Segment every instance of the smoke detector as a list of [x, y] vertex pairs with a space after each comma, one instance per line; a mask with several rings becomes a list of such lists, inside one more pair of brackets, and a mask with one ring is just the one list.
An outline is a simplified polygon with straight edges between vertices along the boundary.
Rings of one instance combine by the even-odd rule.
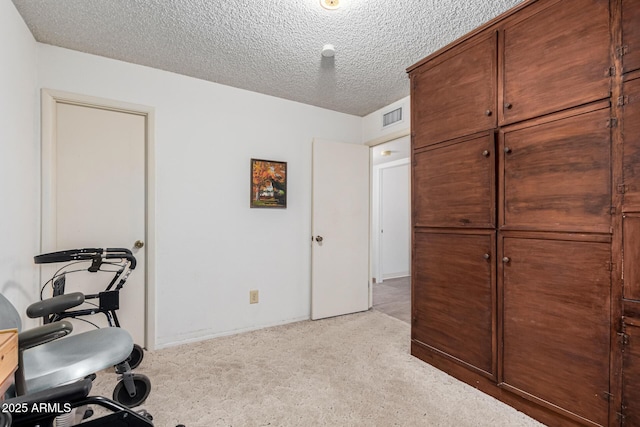
[[340, 4], [340, 0], [320, 0], [320, 3], [323, 8], [330, 10], [334, 10], [339, 8]]
[[327, 44], [325, 45], [324, 45], [322, 50], [321, 53], [323, 57], [325, 57], [329, 58], [334, 57], [335, 53], [335, 47], [331, 44]]

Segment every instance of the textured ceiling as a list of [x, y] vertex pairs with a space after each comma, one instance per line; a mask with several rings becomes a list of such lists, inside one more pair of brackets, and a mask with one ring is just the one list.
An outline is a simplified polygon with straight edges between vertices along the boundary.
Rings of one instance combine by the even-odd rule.
[[[409, 83], [404, 69], [520, 2], [514, 0], [341, 0], [342, 7], [334, 11], [324, 10], [317, 0], [12, 0], [38, 42], [152, 67], [346, 113], [363, 116], [409, 95]], [[324, 44], [334, 44], [336, 53], [334, 58], [323, 58], [320, 53]]]

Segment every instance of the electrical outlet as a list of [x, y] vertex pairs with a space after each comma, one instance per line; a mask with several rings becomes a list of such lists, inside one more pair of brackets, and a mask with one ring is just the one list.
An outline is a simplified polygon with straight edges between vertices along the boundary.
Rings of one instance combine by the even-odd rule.
[[259, 301], [259, 291], [257, 290], [251, 290], [250, 293], [250, 304], [257, 304]]

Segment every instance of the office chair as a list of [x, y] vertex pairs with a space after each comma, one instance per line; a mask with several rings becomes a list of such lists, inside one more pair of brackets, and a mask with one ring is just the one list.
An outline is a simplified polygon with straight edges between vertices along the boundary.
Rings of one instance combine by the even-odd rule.
[[[18, 339], [19, 365], [15, 375], [14, 395], [19, 396], [39, 392], [79, 380], [106, 368], [115, 366], [115, 371], [121, 378], [114, 391], [114, 400], [129, 408], [140, 405], [150, 394], [150, 381], [146, 376], [132, 373], [127, 360], [133, 348], [133, 340], [126, 330], [119, 328], [104, 328], [67, 336], [73, 329], [72, 324], [67, 321], [54, 322], [21, 332], [21, 320], [18, 312], [8, 299], [0, 293], [0, 329], [16, 328], [19, 332]], [[58, 312], [70, 307], [78, 299], [79, 295], [67, 294], [34, 303], [27, 311], [35, 311], [40, 314]]]

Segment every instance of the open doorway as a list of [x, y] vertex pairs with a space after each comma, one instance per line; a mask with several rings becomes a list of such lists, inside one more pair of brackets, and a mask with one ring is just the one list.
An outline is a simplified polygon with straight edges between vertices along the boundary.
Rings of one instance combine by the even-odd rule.
[[410, 244], [410, 205], [411, 201], [410, 186], [410, 139], [408, 135], [371, 148], [372, 166], [372, 241], [371, 255], [373, 308], [404, 321], [410, 323], [410, 264], [411, 253]]

